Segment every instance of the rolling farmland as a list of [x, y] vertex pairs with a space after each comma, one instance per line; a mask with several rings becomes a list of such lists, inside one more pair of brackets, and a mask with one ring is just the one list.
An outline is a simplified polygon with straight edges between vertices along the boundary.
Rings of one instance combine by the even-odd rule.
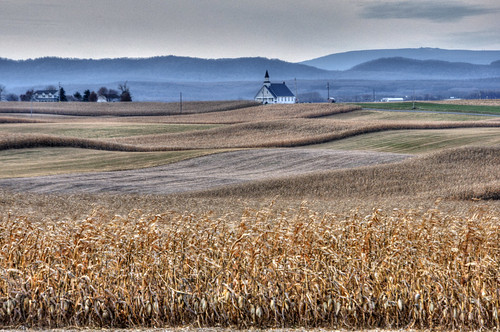
[[[261, 328], [286, 327], [352, 329], [372, 328], [457, 329], [499, 329], [500, 232], [500, 121], [498, 117], [473, 115], [475, 102], [467, 102], [467, 114], [403, 113], [368, 110], [349, 104], [254, 105], [242, 102], [186, 103], [186, 114], [176, 114], [177, 104], [141, 103], [97, 105], [66, 103], [37, 105], [32, 115], [30, 103], [0, 103], [0, 246], [0, 325], [4, 327], [62, 328], [75, 327], [102, 328], [203, 327]], [[488, 112], [499, 112], [500, 106], [488, 104]]]

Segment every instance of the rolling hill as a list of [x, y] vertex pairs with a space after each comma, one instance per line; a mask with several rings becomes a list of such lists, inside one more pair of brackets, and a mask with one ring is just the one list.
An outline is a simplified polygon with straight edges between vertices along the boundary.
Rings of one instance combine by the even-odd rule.
[[417, 60], [436, 60], [452, 62], [460, 62], [483, 65], [487, 65], [495, 61], [500, 60], [500, 51], [451, 50], [435, 48], [404, 48], [402, 49], [391, 49], [365, 50], [345, 52], [332, 54], [301, 62], [303, 64], [327, 70], [346, 70], [363, 63], [382, 58], [387, 58], [402, 57]]
[[439, 60], [417, 60], [400, 57], [395, 57], [391, 58], [382, 58], [370, 61], [360, 64], [345, 72], [352, 77], [360, 74], [366, 78], [369, 76], [374, 79], [463, 79], [472, 79], [500, 77], [500, 66], [495, 62], [489, 65], [483, 65], [460, 62], [451, 62]]
[[1, 84], [15, 86], [26, 85], [53, 84], [61, 81], [67, 84], [83, 83], [88, 84], [103, 82], [125, 81], [166, 82], [217, 82], [240, 81], [261, 81], [267, 69], [274, 79], [306, 78], [311, 79], [325, 78], [331, 76], [331, 72], [305, 65], [292, 63], [276, 59], [258, 58], [210, 59], [170, 56], [146, 58], [91, 59], [43, 58], [16, 61], [7, 59], [0, 59]]

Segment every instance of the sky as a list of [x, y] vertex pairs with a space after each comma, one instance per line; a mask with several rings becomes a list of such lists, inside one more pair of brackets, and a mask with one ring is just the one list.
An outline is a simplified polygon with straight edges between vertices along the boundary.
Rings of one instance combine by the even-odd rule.
[[145, 57], [171, 55], [207, 58], [230, 58], [259, 56], [297, 62], [340, 52], [371, 49], [432, 47], [449, 49], [500, 50], [500, 4], [498, 0], [306, 0], [64, 0], [0, 0], [0, 58], [23, 59], [50, 56], [81, 58]]

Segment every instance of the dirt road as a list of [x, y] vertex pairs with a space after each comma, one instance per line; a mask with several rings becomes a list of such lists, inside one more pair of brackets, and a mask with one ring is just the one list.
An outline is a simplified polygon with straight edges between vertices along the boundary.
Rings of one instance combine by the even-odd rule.
[[144, 169], [125, 171], [85, 173], [38, 177], [5, 179], [0, 180], [0, 187], [18, 191], [25, 191], [43, 193], [92, 193], [105, 192], [124, 193], [165, 194], [203, 190], [226, 185], [242, 183], [248, 181], [274, 178], [297, 175], [318, 171], [357, 167], [386, 163], [396, 162], [410, 157], [410, 155], [386, 153], [355, 151], [342, 151], [322, 149], [253, 149], [209, 155], [163, 166]]

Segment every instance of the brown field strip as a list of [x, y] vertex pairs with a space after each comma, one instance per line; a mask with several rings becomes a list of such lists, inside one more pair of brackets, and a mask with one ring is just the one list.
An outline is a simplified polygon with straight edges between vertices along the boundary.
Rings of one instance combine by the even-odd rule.
[[[83, 102], [43, 103], [15, 102], [0, 103], [0, 113], [25, 114], [33, 114], [37, 115], [41, 114], [54, 115], [79, 116], [162, 116], [175, 114], [179, 114], [180, 108], [179, 103], [142, 102], [120, 103], [87, 103]], [[183, 114], [215, 112], [251, 107], [260, 105], [252, 101], [217, 101], [213, 102], [184, 102], [182, 109]]]
[[174, 115], [163, 119], [169, 123], [197, 123], [220, 124], [231, 124], [246, 123], [258, 121], [269, 121], [300, 118], [305, 119], [316, 118], [339, 115], [353, 112], [361, 109], [358, 105], [336, 104], [300, 104], [284, 105], [274, 104], [272, 105], [262, 105], [242, 110], [233, 110], [222, 112], [217, 112], [201, 114], [183, 115]]
[[500, 106], [500, 99], [473, 99], [469, 100], [467, 99], [454, 99], [456, 100], [435, 101], [432, 102], [435, 103], [445, 104], [456, 105], [463, 105], [482, 106]]
[[296, 147], [324, 143], [365, 134], [393, 130], [414, 130], [470, 128], [500, 128], [500, 123], [488, 121], [481, 122], [415, 123], [386, 123], [362, 125], [356, 122], [345, 122], [330, 120], [300, 119], [260, 122], [231, 125], [219, 128], [179, 133], [163, 134], [107, 139], [90, 139], [52, 135], [4, 133], [0, 135], [0, 150], [47, 147], [72, 147], [101, 150], [138, 152], [171, 151], [199, 149], [254, 148], [273, 147]]
[[500, 128], [458, 128], [454, 129], [430, 129], [408, 130], [395, 130], [364, 134], [343, 139], [315, 145], [310, 147], [326, 149], [357, 150], [363, 150], [398, 153], [419, 154], [440, 150], [444, 148], [454, 148], [473, 145], [491, 146], [500, 145]]
[[[178, 192], [178, 198], [172, 197], [167, 200], [171, 206], [176, 206], [181, 209], [190, 208], [193, 204], [220, 211], [240, 211], [242, 202], [258, 206], [264, 202], [273, 201], [277, 196], [286, 206], [304, 200], [313, 202], [318, 209], [345, 211], [357, 206], [366, 208], [375, 205], [382, 207], [415, 207], [432, 202], [439, 197], [466, 208], [470, 200], [476, 199], [498, 205], [500, 194], [500, 157], [499, 148], [468, 147], [448, 150], [412, 158], [406, 161], [393, 162], [404, 159], [404, 155], [331, 151], [315, 152], [308, 149], [263, 150], [240, 151], [193, 159], [159, 168], [130, 171], [0, 180], [0, 187], [18, 191], [25, 194], [29, 191], [52, 192], [64, 192], [68, 195], [78, 195], [84, 192], [122, 192], [120, 198], [110, 196], [63, 199], [65, 203], [73, 201], [75, 213], [82, 210], [76, 207], [82, 202], [98, 201], [113, 210], [116, 201], [128, 201], [123, 192], [139, 192], [146, 195]], [[145, 201], [141, 198], [134, 197], [142, 208], [162, 206], [164, 198], [151, 198]], [[50, 209], [51, 201], [56, 202], [59, 198], [49, 198], [48, 202], [36, 204], [50, 216], [57, 212]], [[18, 204], [25, 199], [2, 201], [11, 209], [22, 207]], [[350, 169], [343, 168], [391, 162], [392, 164]], [[35, 196], [28, 200], [39, 201]], [[216, 189], [210, 189], [218, 186], [226, 186]], [[120, 209], [134, 203], [130, 202]]]
[[299, 197], [305, 200], [366, 200], [372, 202], [385, 199], [398, 199], [402, 201], [410, 199], [426, 201], [438, 197], [452, 199], [468, 200], [473, 199], [500, 200], [500, 146], [487, 148], [483, 147], [466, 147], [446, 150], [424, 155], [394, 164], [374, 166], [365, 168], [334, 170], [280, 179], [255, 182], [236, 186], [232, 186], [200, 193], [200, 197], [229, 197], [250, 198], [279, 197], [295, 199]]
[[44, 121], [37, 119], [24, 118], [4, 116], [0, 116], [0, 124], [5, 124], [24, 123], [43, 123]]
[[467, 121], [484, 121], [489, 118], [489, 121], [499, 121], [500, 117], [487, 117], [480, 114], [452, 113], [454, 114], [448, 113], [416, 112], [409, 111], [405, 112], [399, 112], [376, 109], [364, 109], [358, 111], [333, 115], [329, 117], [338, 120], [351, 120], [371, 122], [372, 121], [408, 121], [413, 122], [417, 121], [430, 122], [448, 122], [452, 121], [456, 122]]
[[[31, 116], [29, 111], [23, 103], [2, 116], [23, 119], [36, 119], [42, 121], [67, 122], [79, 122], [83, 121], [102, 122], [114, 121], [121, 122], [146, 123], [151, 122], [157, 123], [204, 124], [231, 124], [258, 121], [268, 121], [280, 119], [301, 118], [313, 118], [343, 114], [361, 109], [356, 105], [329, 104], [257, 105], [240, 102], [235, 104], [231, 103], [221, 106], [215, 103], [193, 103], [191, 112], [183, 112], [183, 114], [167, 111], [172, 108], [179, 107], [174, 103], [170, 103], [166, 106], [162, 103], [110, 103], [106, 105], [99, 104], [92, 109], [92, 103], [53, 103], [49, 106], [37, 103], [39, 110]], [[0, 115], [9, 109], [0, 103]]]
[[406, 122], [385, 122], [366, 124], [353, 121], [339, 121], [324, 119], [294, 119], [277, 121], [257, 122], [233, 125], [197, 132], [191, 132], [179, 134], [172, 134], [130, 137], [117, 139], [116, 142], [124, 143], [129, 145], [179, 149], [194, 147], [199, 148], [251, 148], [274, 147], [295, 147], [319, 144], [365, 134], [393, 130], [443, 129], [466, 128], [500, 128], [500, 122], [483, 121], [473, 122], [430, 122], [426, 123], [416, 122], [412, 123]]
[[0, 187], [23, 192], [53, 193], [92, 192], [159, 194], [168, 194], [209, 189], [231, 184], [238, 184], [255, 180], [269, 179], [292, 176], [324, 170], [347, 168], [395, 162], [408, 158], [408, 155], [361, 152], [340, 152], [332, 150], [284, 149], [259, 149], [220, 153], [191, 159], [163, 166], [130, 171], [74, 174], [40, 177], [5, 179], [0, 180]]
[[0, 152], [0, 178], [36, 177], [41, 176], [63, 174], [131, 170], [159, 166], [173, 163], [188, 159], [223, 151], [200, 150], [154, 152], [136, 152], [108, 151], [88, 149], [72, 148], [34, 148], [32, 149], [6, 150]]

